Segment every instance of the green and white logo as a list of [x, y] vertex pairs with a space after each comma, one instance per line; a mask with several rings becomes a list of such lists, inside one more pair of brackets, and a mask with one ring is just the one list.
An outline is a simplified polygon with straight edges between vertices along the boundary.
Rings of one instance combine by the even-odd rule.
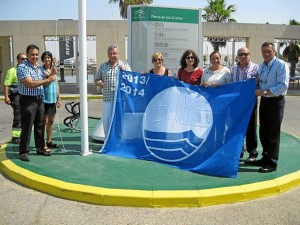
[[157, 7], [133, 7], [132, 10], [132, 16], [131, 18], [133, 22], [136, 21], [154, 21], [165, 22], [186, 23], [191, 23], [198, 24], [199, 20], [199, 10], [189, 9], [165, 8]]

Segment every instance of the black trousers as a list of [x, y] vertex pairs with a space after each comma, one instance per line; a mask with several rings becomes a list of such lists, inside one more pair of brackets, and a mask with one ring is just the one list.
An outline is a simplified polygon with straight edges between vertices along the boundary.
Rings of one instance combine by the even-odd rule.
[[22, 129], [21, 133], [19, 149], [19, 154], [29, 153], [29, 146], [30, 144], [32, 127], [34, 126], [34, 137], [35, 145], [36, 149], [40, 149], [45, 146], [44, 133], [44, 104], [42, 96], [30, 96], [20, 95], [19, 104], [20, 102], [21, 124], [21, 129]]
[[15, 129], [20, 129], [21, 127], [21, 119], [20, 115], [19, 98], [19, 94], [10, 94], [9, 97], [11, 101], [11, 104], [10, 104], [13, 109], [13, 121], [12, 128]]
[[263, 149], [263, 157], [277, 161], [279, 157], [280, 135], [281, 125], [284, 113], [285, 99], [283, 95], [278, 97], [261, 97], [260, 105], [259, 110], [260, 124], [259, 133], [260, 139]]
[[257, 131], [256, 133], [257, 127], [257, 102], [256, 102], [252, 111], [252, 112], [248, 125], [246, 133], [246, 148], [248, 153], [251, 154], [251, 153], [254, 154], [258, 152], [256, 151], [258, 142], [257, 137]]

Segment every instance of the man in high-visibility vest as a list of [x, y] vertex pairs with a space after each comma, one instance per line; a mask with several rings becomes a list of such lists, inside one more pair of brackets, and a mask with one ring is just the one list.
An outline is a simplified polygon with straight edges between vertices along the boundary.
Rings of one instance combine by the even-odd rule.
[[17, 59], [18, 65], [11, 68], [7, 71], [6, 77], [4, 83], [4, 87], [5, 103], [13, 108], [13, 114], [12, 135], [12, 143], [17, 144], [20, 142], [21, 124], [20, 112], [19, 105], [18, 81], [17, 72], [17, 68], [19, 64], [23, 63], [26, 59], [26, 54], [22, 53], [17, 54]]

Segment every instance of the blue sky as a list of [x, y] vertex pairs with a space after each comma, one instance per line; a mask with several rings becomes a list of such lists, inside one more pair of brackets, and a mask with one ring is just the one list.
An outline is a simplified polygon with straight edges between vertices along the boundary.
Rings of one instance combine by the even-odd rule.
[[[53, 0], [49, 1], [33, 0], [1, 0], [0, 5], [0, 20], [46, 20], [69, 19], [78, 19], [78, 0]], [[237, 5], [237, 12], [232, 15], [239, 23], [264, 23], [268, 22], [271, 24], [288, 24], [290, 19], [295, 19], [300, 22], [300, 0], [253, 0], [249, 1], [241, 0], [227, 0], [227, 5], [232, 4]], [[120, 19], [118, 4], [108, 4], [109, 0], [86, 0], [87, 4], [87, 20], [103, 20]], [[152, 5], [173, 6], [195, 8], [204, 8], [207, 4], [207, 0], [184, 0], [180, 1], [170, 0], [154, 0]]]

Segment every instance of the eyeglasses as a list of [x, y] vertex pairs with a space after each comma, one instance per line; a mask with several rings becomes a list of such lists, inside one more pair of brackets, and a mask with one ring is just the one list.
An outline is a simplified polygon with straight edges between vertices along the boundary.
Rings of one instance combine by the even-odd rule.
[[239, 53], [238, 56], [247, 56], [251, 53]]
[[159, 58], [155, 59], [153, 59], [152, 62], [160, 62], [164, 60], [160, 58]]
[[26, 58], [20, 58], [18, 59], [24, 60], [28, 59]]
[[195, 58], [192, 56], [188, 56], [187, 58], [186, 56], [186, 60], [193, 60]]

